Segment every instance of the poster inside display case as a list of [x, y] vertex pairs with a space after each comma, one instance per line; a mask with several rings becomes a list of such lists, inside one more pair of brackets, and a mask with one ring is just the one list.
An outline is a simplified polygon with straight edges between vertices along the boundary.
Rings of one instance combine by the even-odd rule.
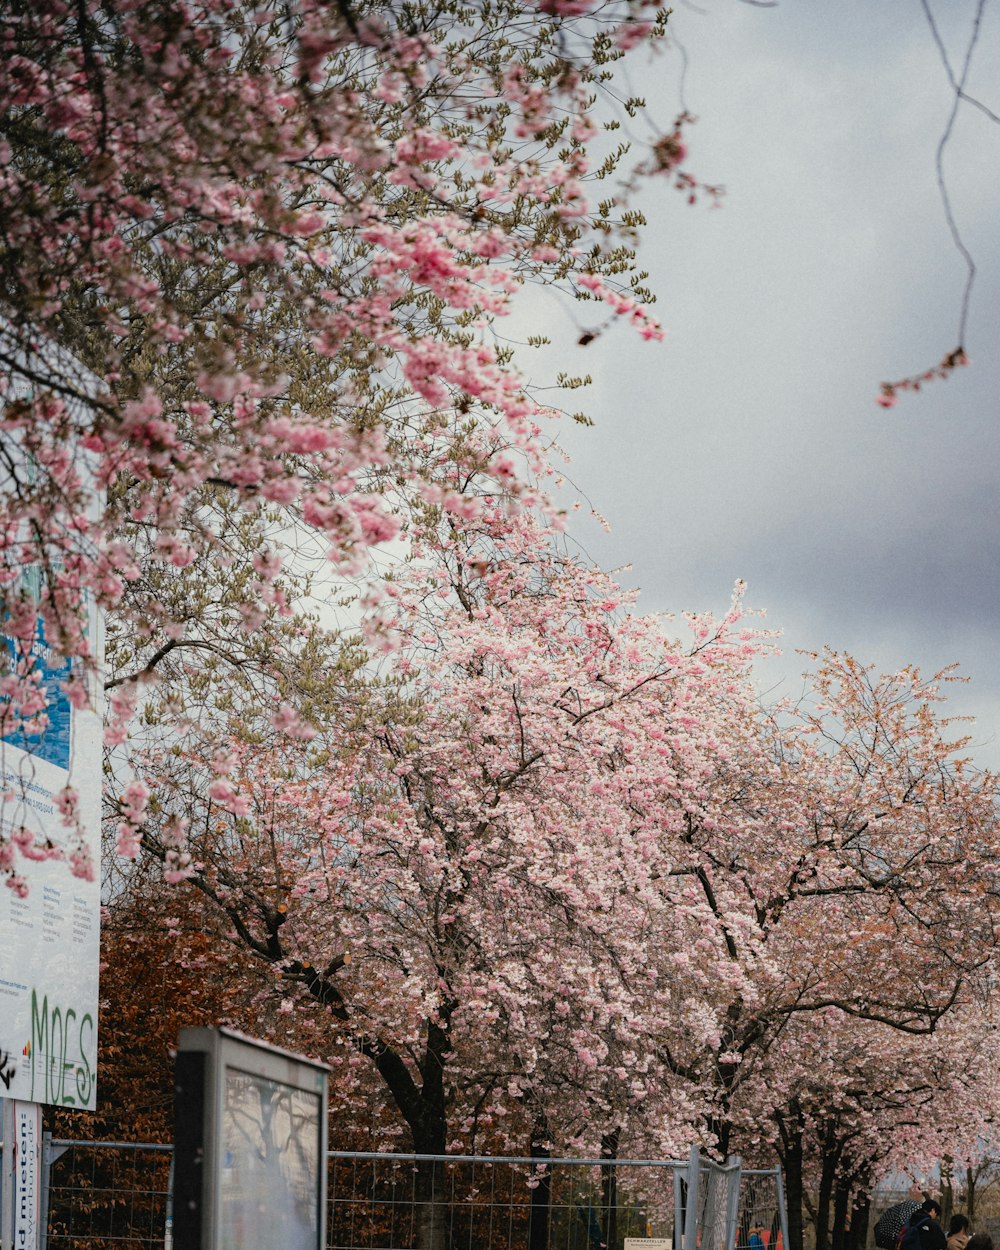
[[225, 1029], [187, 1029], [181, 1031], [176, 1070], [174, 1243], [200, 1250], [288, 1250], [324, 1250], [325, 1239], [327, 1069], [321, 1065]]

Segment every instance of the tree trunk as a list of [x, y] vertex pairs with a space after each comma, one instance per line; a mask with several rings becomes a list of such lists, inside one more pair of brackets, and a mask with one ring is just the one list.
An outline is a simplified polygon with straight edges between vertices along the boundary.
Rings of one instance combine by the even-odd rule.
[[[451, 1048], [447, 1030], [436, 1023], [428, 1022], [421, 1074], [419, 1127], [413, 1130], [415, 1153], [425, 1155], [441, 1155], [445, 1153], [447, 1141], [446, 1099], [444, 1079], [445, 1063]], [[448, 1233], [451, 1213], [445, 1190], [444, 1165], [440, 1162], [420, 1161], [417, 1166], [418, 1207], [415, 1250], [448, 1250]]]
[[829, 1122], [824, 1133], [819, 1188], [816, 1211], [815, 1250], [830, 1250], [830, 1218], [834, 1184], [841, 1151], [836, 1139], [833, 1125]]
[[940, 1221], [943, 1227], [947, 1228], [954, 1210], [954, 1160], [949, 1156], [943, 1156], [940, 1164], [941, 1184], [941, 1217]]
[[[446, 1195], [444, 1165], [440, 1160], [420, 1159], [416, 1162], [414, 1193], [415, 1202], [414, 1225], [414, 1250], [448, 1250], [448, 1233], [450, 1218], [450, 1206]], [[416, 1126], [411, 1123], [414, 1152], [419, 1156], [443, 1154], [445, 1145], [445, 1123], [443, 1114], [439, 1117], [428, 1113]]]
[[[603, 1222], [603, 1241], [608, 1250], [616, 1250], [618, 1238], [617, 1167], [614, 1163], [601, 1166], [601, 1179]], [[602, 1136], [601, 1145], [601, 1157], [613, 1160], [617, 1158], [621, 1130], [617, 1128]]]
[[865, 1167], [858, 1180], [858, 1187], [851, 1216], [846, 1250], [864, 1250], [867, 1244], [871, 1207], [871, 1196], [870, 1192], [871, 1172]]
[[803, 1250], [803, 1128], [801, 1111], [796, 1101], [790, 1105], [788, 1117], [781, 1115], [776, 1117], [779, 1133], [778, 1152], [784, 1175], [787, 1210], [788, 1234], [788, 1250]]
[[437, 1161], [419, 1160], [416, 1165], [415, 1188], [414, 1250], [448, 1250], [448, 1233], [450, 1210], [445, 1191], [443, 1164]]
[[[548, 1250], [548, 1246], [551, 1200], [551, 1170], [547, 1168], [540, 1174], [537, 1170], [532, 1177], [535, 1186], [531, 1189], [528, 1234], [528, 1250]], [[536, 1119], [532, 1132], [529, 1152], [531, 1157], [540, 1160], [549, 1158], [551, 1153], [547, 1143], [549, 1135], [544, 1117], [540, 1116]]]
[[[444, 1155], [447, 1141], [446, 1094], [444, 1080], [445, 1061], [451, 1050], [447, 1030], [437, 1023], [429, 1022], [426, 1027], [424, 1054], [420, 1068], [421, 1084], [417, 1084], [401, 1056], [390, 1048], [370, 1044], [368, 1051], [391, 1093], [410, 1130], [413, 1150], [419, 1156]], [[415, 1167], [414, 1199], [415, 1203], [414, 1250], [448, 1250], [448, 1234], [451, 1213], [445, 1186], [444, 1164], [420, 1158]]]
[[852, 1180], [841, 1176], [837, 1178], [834, 1188], [833, 1197], [833, 1217], [831, 1239], [831, 1250], [847, 1250], [848, 1236], [848, 1224], [852, 1186]]

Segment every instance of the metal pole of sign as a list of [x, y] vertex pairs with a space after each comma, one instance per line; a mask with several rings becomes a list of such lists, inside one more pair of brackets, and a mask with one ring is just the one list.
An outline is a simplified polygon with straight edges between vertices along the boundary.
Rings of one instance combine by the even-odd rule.
[[2, 1128], [0, 1128], [0, 1160], [2, 1160], [2, 1175], [0, 1175], [0, 1250], [12, 1250], [14, 1199], [15, 1138], [14, 1121], [14, 1101], [5, 1097], [2, 1101]]
[[689, 1158], [687, 1192], [685, 1207], [683, 1250], [698, 1250], [697, 1241], [700, 1197], [699, 1193], [700, 1163], [699, 1149], [695, 1144], [691, 1149]]

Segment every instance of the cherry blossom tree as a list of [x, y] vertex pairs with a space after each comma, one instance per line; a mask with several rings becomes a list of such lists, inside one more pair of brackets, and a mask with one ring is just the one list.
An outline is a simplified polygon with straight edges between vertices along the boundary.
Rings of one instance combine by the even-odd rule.
[[[360, 644], [342, 645], [321, 686], [306, 688], [309, 719], [286, 725], [250, 692], [171, 729], [169, 751], [150, 728], [148, 798], [117, 802], [113, 830], [203, 897], [205, 922], [230, 944], [258, 1003], [301, 1021], [311, 1048], [334, 1065], [340, 1098], [359, 1106], [375, 1073], [394, 1104], [406, 1144], [426, 1155], [475, 1146], [647, 1151], [676, 1156], [694, 1141], [712, 1150], [783, 1154], [793, 1196], [819, 1185], [818, 1228], [836, 1222], [881, 1162], [910, 1161], [956, 1136], [991, 1069], [978, 1055], [962, 1023], [986, 987], [993, 943], [994, 779], [971, 772], [934, 705], [940, 689], [910, 669], [880, 678], [848, 657], [828, 654], [814, 675], [815, 702], [770, 713], [759, 706], [748, 668], [767, 641], [741, 620], [739, 604], [721, 621], [693, 617], [685, 645], [635, 607], [607, 576], [564, 553], [547, 527], [497, 504], [462, 524], [430, 508], [403, 564], [388, 578], [380, 618], [393, 650], [379, 658]], [[427, 1170], [425, 1246], [436, 1245], [437, 1196]], [[913, 1115], [933, 1090], [939, 1112], [930, 1129]]]
[[[365, 573], [372, 552], [398, 537], [408, 507], [427, 505], [466, 514], [480, 506], [462, 484], [474, 475], [484, 495], [533, 504], [547, 471], [541, 430], [550, 410], [532, 397], [494, 326], [521, 285], [532, 280], [585, 300], [659, 338], [628, 243], [640, 219], [616, 206], [613, 193], [591, 205], [588, 184], [611, 178], [622, 156], [609, 81], [617, 57], [664, 32], [665, 11], [636, 2], [399, 6], [299, 1], [269, 9], [231, 0], [113, 0], [90, 7], [46, 0], [9, 6], [1, 16], [0, 336], [5, 614], [16, 654], [4, 686], [4, 731], [42, 732], [47, 719], [33, 647], [39, 640], [74, 664], [69, 697], [83, 704], [94, 657], [86, 610], [92, 601], [108, 612], [110, 742], [120, 744], [154, 677], [182, 688], [195, 669], [225, 681], [237, 669], [260, 686], [295, 658], [290, 606], [324, 567], [337, 584]], [[679, 126], [649, 165], [691, 196]], [[23, 889], [13, 849], [5, 843], [0, 872]], [[93, 872], [78, 845], [73, 871]]]
[[[852, 1250], [865, 1244], [871, 1195], [877, 1181], [894, 1172], [929, 1177], [942, 1157], [968, 1158], [983, 1132], [996, 1075], [996, 1031], [983, 986], [971, 986], [960, 1007], [948, 1013], [933, 1034], [909, 1034], [874, 1021], [860, 1021], [834, 1009], [796, 1020], [765, 1062], [755, 1128], [759, 1148], [772, 1139], [784, 1171], [788, 1195], [790, 1242], [800, 1246], [804, 1222], [813, 1224], [816, 1244], [831, 1250]], [[770, 1081], [778, 1096], [765, 1093]]]
[[[994, 846], [996, 778], [979, 774], [961, 757], [964, 742], [934, 710], [948, 673], [926, 682], [912, 669], [880, 677], [848, 656], [826, 653], [813, 675], [814, 699], [758, 725], [771, 738], [768, 753], [719, 772], [714, 809], [691, 812], [689, 882], [680, 898], [701, 909], [731, 965], [704, 998], [712, 1031], [707, 1046], [661, 1052], [671, 1071], [701, 1085], [709, 1112], [709, 1144], [752, 1152], [776, 1145], [786, 1164], [794, 1244], [800, 1244], [799, 1215], [807, 1162], [815, 1158], [822, 1202], [816, 1228], [826, 1228], [831, 1200], [845, 1201], [887, 1160], [914, 1162], [913, 1125], [906, 1120], [933, 1092], [949, 1091], [976, 1067], [967, 1048], [979, 1031], [961, 1026], [986, 1000], [995, 947]], [[942, 1098], [930, 1125], [920, 1124], [924, 1166], [929, 1166], [944, 1139], [956, 1140], [977, 1117], [956, 1115], [954, 1099]], [[894, 1148], [876, 1147], [883, 1132]], [[938, 1041], [940, 1031], [959, 1041]]]
[[[447, 524], [426, 534], [414, 560], [386, 589], [397, 647], [378, 675], [368, 665], [344, 674], [344, 713], [318, 720], [312, 737], [295, 743], [248, 709], [208, 741], [177, 743], [169, 761], [151, 760], [160, 776], [154, 804], [120, 807], [118, 822], [175, 876], [186, 876], [223, 921], [228, 938], [283, 985], [289, 1010], [320, 1011], [330, 1032], [321, 1044], [348, 1083], [353, 1066], [371, 1064], [389, 1089], [413, 1150], [437, 1155], [460, 1144], [504, 1139], [507, 1119], [524, 1142], [530, 1120], [544, 1112], [563, 1137], [584, 1145], [617, 1128], [624, 1106], [639, 1107], [650, 1050], [647, 1003], [657, 1000], [647, 946], [661, 881], [684, 823], [680, 794], [697, 790], [724, 748], [722, 726], [728, 709], [741, 724], [750, 686], [745, 676], [759, 643], [734, 610], [719, 622], [697, 618], [686, 646], [666, 634], [659, 622], [630, 614], [627, 597], [605, 575], [556, 551], [545, 528], [496, 508], [460, 530]], [[677, 1110], [660, 1131], [664, 1142], [688, 1141]]]
[[[991, 956], [994, 920], [990, 882], [996, 780], [973, 770], [961, 756], [962, 740], [951, 740], [949, 722], [933, 715], [946, 674], [928, 682], [912, 669], [880, 677], [849, 657], [828, 652], [814, 674], [815, 705], [801, 708], [789, 730], [775, 723], [771, 770], [759, 777], [759, 790], [744, 774], [728, 778], [731, 793], [742, 808], [740, 842], [715, 843], [711, 831], [698, 831], [691, 844], [701, 852], [700, 867], [719, 876], [715, 896], [739, 900], [743, 928], [778, 973], [755, 1008], [729, 1010], [720, 1053], [729, 1052], [736, 1084], [745, 1047], [790, 1016], [835, 1008], [857, 1019], [880, 1022], [907, 1033], [930, 1033], [953, 1007]], [[718, 914], [739, 954], [741, 933], [719, 903]], [[765, 859], [765, 838], [777, 850]], [[812, 919], [821, 908], [822, 926]]]

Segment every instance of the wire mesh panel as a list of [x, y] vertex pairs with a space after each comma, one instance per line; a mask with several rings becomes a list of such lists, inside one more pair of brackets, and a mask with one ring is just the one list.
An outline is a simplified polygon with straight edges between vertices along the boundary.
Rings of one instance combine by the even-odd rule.
[[786, 1243], [784, 1202], [780, 1174], [777, 1169], [761, 1171], [745, 1169], [740, 1177], [740, 1198], [737, 1231], [736, 1250], [783, 1250]]
[[726, 1165], [720, 1165], [706, 1159], [700, 1161], [701, 1178], [698, 1188], [698, 1230], [700, 1235], [696, 1240], [701, 1250], [731, 1250], [733, 1239], [732, 1233], [737, 1211], [741, 1170], [738, 1162]]
[[52, 1163], [47, 1186], [48, 1216], [47, 1250], [146, 1250], [151, 1247], [163, 1247], [168, 1240], [169, 1188], [172, 1147], [143, 1144], [52, 1141], [50, 1147]]
[[533, 1160], [525, 1158], [439, 1157], [334, 1153], [331, 1158], [328, 1197], [328, 1226], [330, 1250], [558, 1250], [622, 1250], [626, 1238], [673, 1235], [673, 1168], [683, 1165], [671, 1162], [579, 1160]]
[[[625, 1250], [626, 1239], [663, 1239], [680, 1250], [681, 1240], [674, 1218], [686, 1219], [683, 1200], [675, 1206], [675, 1191], [684, 1194], [697, 1170], [691, 1244], [701, 1250], [784, 1250], [786, 1239], [780, 1172], [741, 1172], [738, 1160], [724, 1167], [694, 1155], [691, 1162], [642, 1160], [501, 1158], [331, 1152], [328, 1175], [328, 1250]], [[171, 1147], [122, 1143], [47, 1141], [43, 1160], [50, 1160], [47, 1189], [47, 1250], [171, 1250], [170, 1207]]]

